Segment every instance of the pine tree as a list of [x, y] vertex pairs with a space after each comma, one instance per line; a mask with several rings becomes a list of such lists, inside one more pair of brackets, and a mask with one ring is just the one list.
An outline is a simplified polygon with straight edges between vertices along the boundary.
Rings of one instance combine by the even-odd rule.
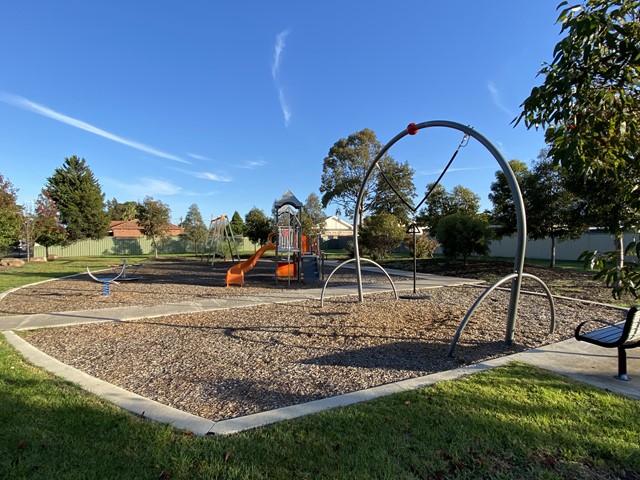
[[184, 220], [181, 224], [182, 228], [184, 228], [184, 232], [186, 239], [194, 244], [194, 250], [196, 257], [198, 254], [198, 244], [204, 243], [206, 241], [208, 230], [203, 220], [200, 210], [196, 204], [192, 204], [189, 208]]
[[235, 236], [243, 236], [244, 234], [245, 227], [243, 219], [237, 211], [235, 211], [232, 216], [230, 223], [232, 231]]
[[75, 156], [66, 158], [63, 166], [55, 170], [53, 175], [49, 178], [45, 188], [49, 196], [55, 203], [60, 215], [60, 222], [65, 226], [68, 240], [73, 241], [86, 238], [99, 239], [107, 234], [109, 220], [105, 208], [104, 195], [99, 184], [90, 168], [86, 165], [86, 161]]

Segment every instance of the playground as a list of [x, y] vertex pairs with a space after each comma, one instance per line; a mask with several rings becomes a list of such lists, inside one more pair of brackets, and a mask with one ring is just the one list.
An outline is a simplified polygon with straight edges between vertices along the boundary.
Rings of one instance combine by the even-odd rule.
[[[335, 296], [331, 285], [323, 308], [318, 300], [288, 301], [290, 293], [304, 291], [317, 298], [321, 282], [288, 285], [274, 281], [274, 260], [261, 258], [247, 276], [244, 287], [225, 287], [225, 274], [231, 262], [221, 262], [213, 267], [200, 262], [171, 259], [147, 262], [138, 272], [142, 279], [113, 285], [110, 296], [101, 296], [100, 286], [85, 275], [32, 285], [8, 294], [0, 302], [2, 315], [88, 310], [98, 319], [102, 308], [171, 305], [208, 299], [247, 299], [257, 305], [119, 322], [96, 323], [20, 333], [33, 345], [59, 360], [89, 374], [153, 400], [211, 420], [221, 420], [351, 392], [495, 358], [572, 337], [576, 324], [591, 318], [617, 319], [623, 314], [611, 308], [558, 299], [556, 303], [556, 333], [549, 334], [549, 305], [545, 297], [522, 294], [514, 345], [506, 346], [503, 341], [509, 292], [496, 291], [479, 307], [461, 338], [454, 359], [446, 354], [459, 322], [483, 289], [473, 285], [425, 289], [421, 300], [395, 300], [391, 293], [367, 294], [366, 302], [358, 302], [356, 296]], [[332, 280], [332, 287], [354, 283], [354, 273], [343, 269]], [[362, 275], [366, 294], [368, 285], [389, 282], [382, 274], [369, 272]], [[584, 285], [584, 276], [567, 274], [558, 283], [567, 287]], [[410, 291], [410, 281], [393, 275], [395, 283]], [[594, 298], [595, 287], [591, 285], [583, 293]]]
[[[228, 419], [362, 390], [448, 370], [558, 342], [572, 337], [578, 323], [599, 319], [620, 322], [625, 314], [620, 308], [553, 296], [548, 285], [550, 278], [524, 271], [526, 234], [524, 203], [515, 177], [501, 153], [486, 138], [468, 126], [444, 121], [410, 124], [379, 152], [363, 178], [354, 211], [361, 213], [365, 186], [385, 151], [400, 139], [424, 129], [444, 127], [465, 133], [436, 184], [472, 136], [490, 152], [506, 175], [516, 208], [518, 243], [513, 268], [487, 278], [490, 286], [469, 278], [421, 277], [431, 287], [417, 291], [417, 258], [413, 259], [413, 275], [386, 271], [373, 260], [360, 258], [358, 242], [358, 217], [353, 220], [354, 257], [336, 265], [324, 265], [319, 251], [302, 234], [302, 203], [288, 190], [274, 205], [274, 223], [277, 227], [268, 242], [247, 259], [228, 262], [214, 258], [226, 242], [232, 253], [233, 237], [226, 215], [212, 220], [209, 261], [197, 263], [173, 260], [153, 261], [135, 265], [135, 280], [115, 283], [126, 276], [126, 261], [120, 262], [110, 276], [97, 277], [88, 269], [85, 275], [32, 285], [10, 293], [0, 300], [0, 315], [22, 316], [15, 325], [39, 326], [29, 322], [41, 312], [74, 325], [28, 331], [21, 334], [35, 347], [66, 364], [126, 390], [211, 421]], [[570, 282], [559, 282], [562, 288], [580, 295], [583, 300], [595, 300], [594, 289], [584, 289], [585, 275], [576, 275]], [[384, 177], [390, 188], [415, 215], [430, 192], [416, 205], [398, 193], [391, 182]], [[343, 285], [357, 286], [357, 295], [337, 287]], [[532, 280], [535, 295], [521, 287]], [[137, 309], [134, 317], [126, 314], [131, 308]], [[381, 293], [379, 285], [387, 285], [387, 293]]]

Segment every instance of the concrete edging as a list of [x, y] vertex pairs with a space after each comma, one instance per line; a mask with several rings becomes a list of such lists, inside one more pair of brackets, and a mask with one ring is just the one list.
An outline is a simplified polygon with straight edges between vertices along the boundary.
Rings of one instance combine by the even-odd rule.
[[12, 331], [3, 331], [5, 337], [9, 343], [33, 364], [76, 384], [86, 390], [139, 416], [151, 419], [161, 423], [167, 423], [177, 428], [186, 429], [198, 435], [205, 435], [211, 430], [215, 422], [176, 409], [138, 395], [99, 379], [63, 363], [35, 348]]
[[34, 347], [14, 332], [8, 330], [3, 332], [7, 341], [31, 363], [78, 385], [84, 389], [132, 413], [162, 423], [169, 424], [176, 428], [185, 429], [199, 435], [215, 434], [224, 435], [237, 433], [282, 421], [289, 420], [335, 408], [348, 406], [401, 392], [419, 389], [443, 381], [453, 380], [508, 364], [511, 360], [507, 357], [502, 357], [460, 368], [396, 382], [336, 396], [216, 422], [176, 409], [146, 398], [99, 379], [61, 362]]

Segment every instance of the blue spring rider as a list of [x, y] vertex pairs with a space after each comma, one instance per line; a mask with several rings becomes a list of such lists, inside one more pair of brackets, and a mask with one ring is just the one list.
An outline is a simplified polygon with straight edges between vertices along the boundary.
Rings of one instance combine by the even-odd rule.
[[105, 277], [96, 277], [89, 271], [89, 267], [87, 267], [87, 272], [91, 279], [101, 284], [102, 286], [102, 296], [110, 296], [110, 290], [111, 284], [118, 284], [117, 279], [121, 277], [124, 273], [126, 268], [126, 264], [123, 264], [120, 272], [116, 276], [111, 278]]

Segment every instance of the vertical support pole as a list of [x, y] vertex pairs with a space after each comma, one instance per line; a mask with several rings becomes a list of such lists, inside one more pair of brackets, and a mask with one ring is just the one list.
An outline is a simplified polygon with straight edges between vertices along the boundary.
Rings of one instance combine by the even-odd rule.
[[417, 273], [417, 224], [414, 224], [413, 233], [413, 250], [414, 254], [413, 265], [413, 295], [417, 295], [416, 281]]

